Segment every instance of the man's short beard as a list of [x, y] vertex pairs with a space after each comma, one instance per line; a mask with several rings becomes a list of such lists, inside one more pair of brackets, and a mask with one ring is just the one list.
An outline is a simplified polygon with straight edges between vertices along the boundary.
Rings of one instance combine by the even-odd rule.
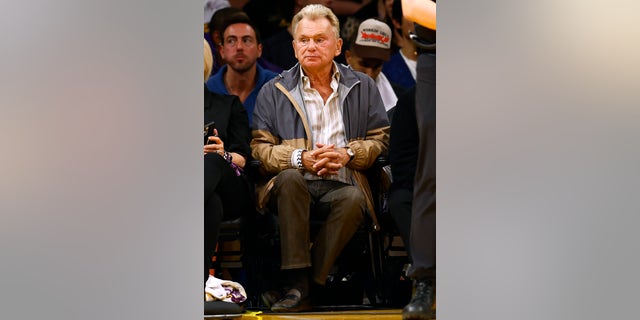
[[252, 69], [255, 65], [256, 65], [257, 61], [253, 63], [244, 68], [237, 68], [235, 67], [231, 64], [229, 64], [229, 67], [235, 71], [235, 72], [240, 73], [245, 73]]

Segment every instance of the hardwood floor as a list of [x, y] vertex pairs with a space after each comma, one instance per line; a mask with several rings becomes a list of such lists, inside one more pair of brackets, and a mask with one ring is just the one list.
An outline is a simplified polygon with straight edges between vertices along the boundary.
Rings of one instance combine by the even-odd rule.
[[205, 319], [223, 319], [260, 320], [309, 320], [313, 319], [338, 320], [355, 320], [359, 319], [374, 320], [401, 320], [401, 309], [385, 309], [377, 310], [370, 309], [366, 310], [331, 311], [291, 313], [266, 313], [259, 311], [248, 311], [239, 316], [241, 317], [228, 315], [210, 316], [205, 316]]

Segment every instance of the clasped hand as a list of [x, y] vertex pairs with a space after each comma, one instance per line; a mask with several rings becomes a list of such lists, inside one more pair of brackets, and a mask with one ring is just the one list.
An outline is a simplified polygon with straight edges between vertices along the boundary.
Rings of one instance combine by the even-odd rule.
[[317, 143], [316, 146], [318, 148], [310, 151], [304, 151], [302, 154], [302, 159], [303, 165], [306, 170], [319, 176], [330, 175], [334, 175], [338, 174], [338, 171], [348, 163], [350, 158], [346, 151], [346, 148], [335, 148], [335, 144], [327, 144]]

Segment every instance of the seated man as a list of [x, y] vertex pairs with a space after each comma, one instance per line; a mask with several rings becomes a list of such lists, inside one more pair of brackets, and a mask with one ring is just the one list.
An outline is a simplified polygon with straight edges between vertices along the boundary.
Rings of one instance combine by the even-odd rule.
[[[342, 41], [339, 37], [339, 21], [329, 8], [315, 4], [304, 7], [292, 20], [294, 36], [293, 45], [298, 64], [265, 84], [259, 94], [254, 112], [251, 148], [253, 157], [261, 161], [265, 171], [277, 175], [259, 192], [258, 207], [264, 207], [269, 196], [271, 205], [275, 207], [279, 218], [281, 245], [281, 267], [288, 282], [284, 298], [274, 301], [265, 296], [274, 312], [293, 312], [310, 308], [310, 276], [315, 285], [324, 285], [330, 270], [339, 254], [357, 230], [367, 209], [376, 223], [371, 193], [363, 171], [373, 164], [377, 156], [387, 150], [389, 126], [383, 103], [374, 81], [366, 75], [334, 62], [334, 58], [341, 53]], [[330, 211], [310, 251], [310, 207], [318, 205], [330, 207]]]

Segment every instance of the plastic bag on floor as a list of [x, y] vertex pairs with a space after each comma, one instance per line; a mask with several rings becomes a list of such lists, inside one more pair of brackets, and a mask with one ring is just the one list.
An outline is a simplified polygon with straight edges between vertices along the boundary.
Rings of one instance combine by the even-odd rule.
[[245, 289], [239, 283], [231, 281], [219, 279], [215, 277], [210, 275], [205, 285], [205, 301], [214, 301], [218, 300], [227, 302], [240, 303], [244, 302], [248, 298]]

